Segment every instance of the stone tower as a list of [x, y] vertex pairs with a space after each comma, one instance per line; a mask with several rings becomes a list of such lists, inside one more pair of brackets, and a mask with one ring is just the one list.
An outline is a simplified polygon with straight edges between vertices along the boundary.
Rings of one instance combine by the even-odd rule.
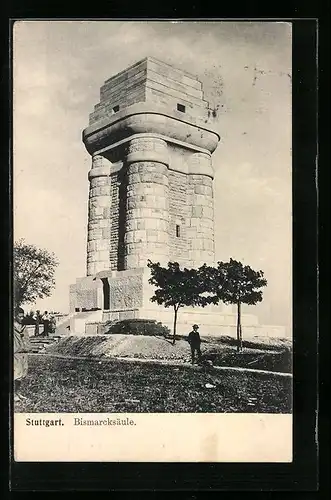
[[[153, 291], [148, 283], [149, 274], [147, 259], [166, 265], [170, 261], [176, 261], [187, 267], [197, 267], [204, 263], [214, 265], [214, 215], [212, 155], [221, 139], [212, 126], [212, 115], [204, 96], [201, 82], [193, 75], [152, 58], [148, 57], [107, 80], [100, 90], [100, 101], [90, 115], [89, 125], [83, 132], [83, 142], [91, 157], [91, 168], [88, 175], [89, 187], [86, 276], [77, 280], [70, 290], [70, 308], [72, 313], [76, 312], [74, 331], [82, 333], [94, 332], [99, 324], [108, 320], [140, 317], [157, 319], [168, 325], [172, 324], [172, 312], [149, 302]], [[187, 323], [191, 323], [193, 313], [196, 322], [220, 323], [220, 310], [193, 311], [189, 309], [181, 315], [183, 322], [178, 324], [178, 331], [187, 329]]]
[[211, 156], [219, 140], [218, 134], [210, 128], [208, 103], [203, 99], [202, 85], [196, 77], [151, 58], [147, 58], [106, 81], [100, 92], [100, 102], [90, 116], [90, 126], [84, 131], [83, 138], [86, 147], [92, 158], [92, 167], [89, 174], [90, 186], [87, 256], [87, 275], [94, 275], [100, 271], [112, 269], [118, 271], [145, 267], [148, 259], [166, 264], [170, 259], [192, 268], [204, 262], [213, 263], [214, 256], [213, 170]]

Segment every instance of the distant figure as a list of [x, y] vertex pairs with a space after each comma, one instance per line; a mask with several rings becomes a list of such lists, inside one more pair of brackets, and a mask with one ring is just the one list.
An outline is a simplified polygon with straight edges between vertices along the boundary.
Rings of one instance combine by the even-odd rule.
[[14, 401], [19, 401], [26, 398], [20, 394], [21, 384], [22, 381], [26, 376], [28, 372], [28, 354], [30, 346], [30, 342], [26, 326], [22, 324], [24, 317], [24, 310], [20, 308], [15, 310], [14, 329]]
[[43, 335], [47, 337], [49, 336], [50, 326], [50, 316], [48, 313], [48, 311], [45, 311], [43, 315], [42, 320], [44, 328]]
[[39, 330], [42, 317], [40, 313], [40, 310], [37, 310], [35, 316], [35, 327], [34, 334], [35, 336], [39, 336], [40, 332]]
[[191, 349], [191, 356], [192, 364], [194, 364], [195, 359], [195, 355], [197, 352], [198, 362], [201, 362], [201, 348], [200, 350], [201, 341], [199, 331], [199, 326], [195, 324], [194, 326], [193, 324], [193, 330], [189, 333], [188, 337], [188, 341], [190, 345]]
[[49, 332], [50, 333], [54, 334], [56, 330], [56, 320], [54, 315], [50, 315]]

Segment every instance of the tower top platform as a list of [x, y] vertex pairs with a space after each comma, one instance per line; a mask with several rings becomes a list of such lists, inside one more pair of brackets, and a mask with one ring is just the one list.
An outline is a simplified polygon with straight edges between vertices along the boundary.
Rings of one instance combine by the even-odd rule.
[[89, 118], [89, 126], [93, 125], [110, 117], [120, 111], [134, 104], [145, 103], [156, 106], [166, 112], [177, 112], [183, 115], [183, 120], [192, 118], [200, 120], [204, 123], [212, 122], [212, 114], [208, 102], [204, 99], [202, 85], [197, 77], [181, 69], [176, 68], [153, 57], [146, 57], [105, 81], [100, 90], [100, 101], [95, 107]]

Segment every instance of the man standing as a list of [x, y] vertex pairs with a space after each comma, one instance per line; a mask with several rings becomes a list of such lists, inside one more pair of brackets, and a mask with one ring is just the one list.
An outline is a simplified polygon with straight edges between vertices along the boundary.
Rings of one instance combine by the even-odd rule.
[[28, 334], [26, 326], [23, 325], [24, 314], [24, 310], [22, 308], [18, 308], [15, 312], [14, 327], [14, 401], [18, 401], [26, 398], [21, 395], [20, 392], [22, 380], [26, 377], [28, 370], [28, 354], [30, 343]]
[[50, 324], [50, 317], [48, 313], [48, 311], [45, 311], [43, 316], [42, 319], [44, 327], [43, 335], [47, 337], [49, 336]]
[[191, 354], [192, 364], [194, 364], [195, 358], [195, 353], [197, 353], [198, 361], [199, 363], [201, 360], [201, 348], [200, 350], [201, 341], [199, 333], [199, 326], [196, 324], [193, 325], [193, 330], [189, 333], [188, 337], [188, 341], [190, 345], [191, 349]]
[[40, 312], [40, 310], [37, 310], [35, 316], [35, 336], [39, 336], [39, 331], [41, 319], [42, 318]]

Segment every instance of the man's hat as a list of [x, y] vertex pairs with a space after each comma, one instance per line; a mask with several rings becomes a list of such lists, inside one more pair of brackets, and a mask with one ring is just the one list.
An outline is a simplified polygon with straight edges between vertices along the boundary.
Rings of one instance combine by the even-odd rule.
[[195, 324], [194, 323], [193, 328], [199, 328], [199, 325]]

